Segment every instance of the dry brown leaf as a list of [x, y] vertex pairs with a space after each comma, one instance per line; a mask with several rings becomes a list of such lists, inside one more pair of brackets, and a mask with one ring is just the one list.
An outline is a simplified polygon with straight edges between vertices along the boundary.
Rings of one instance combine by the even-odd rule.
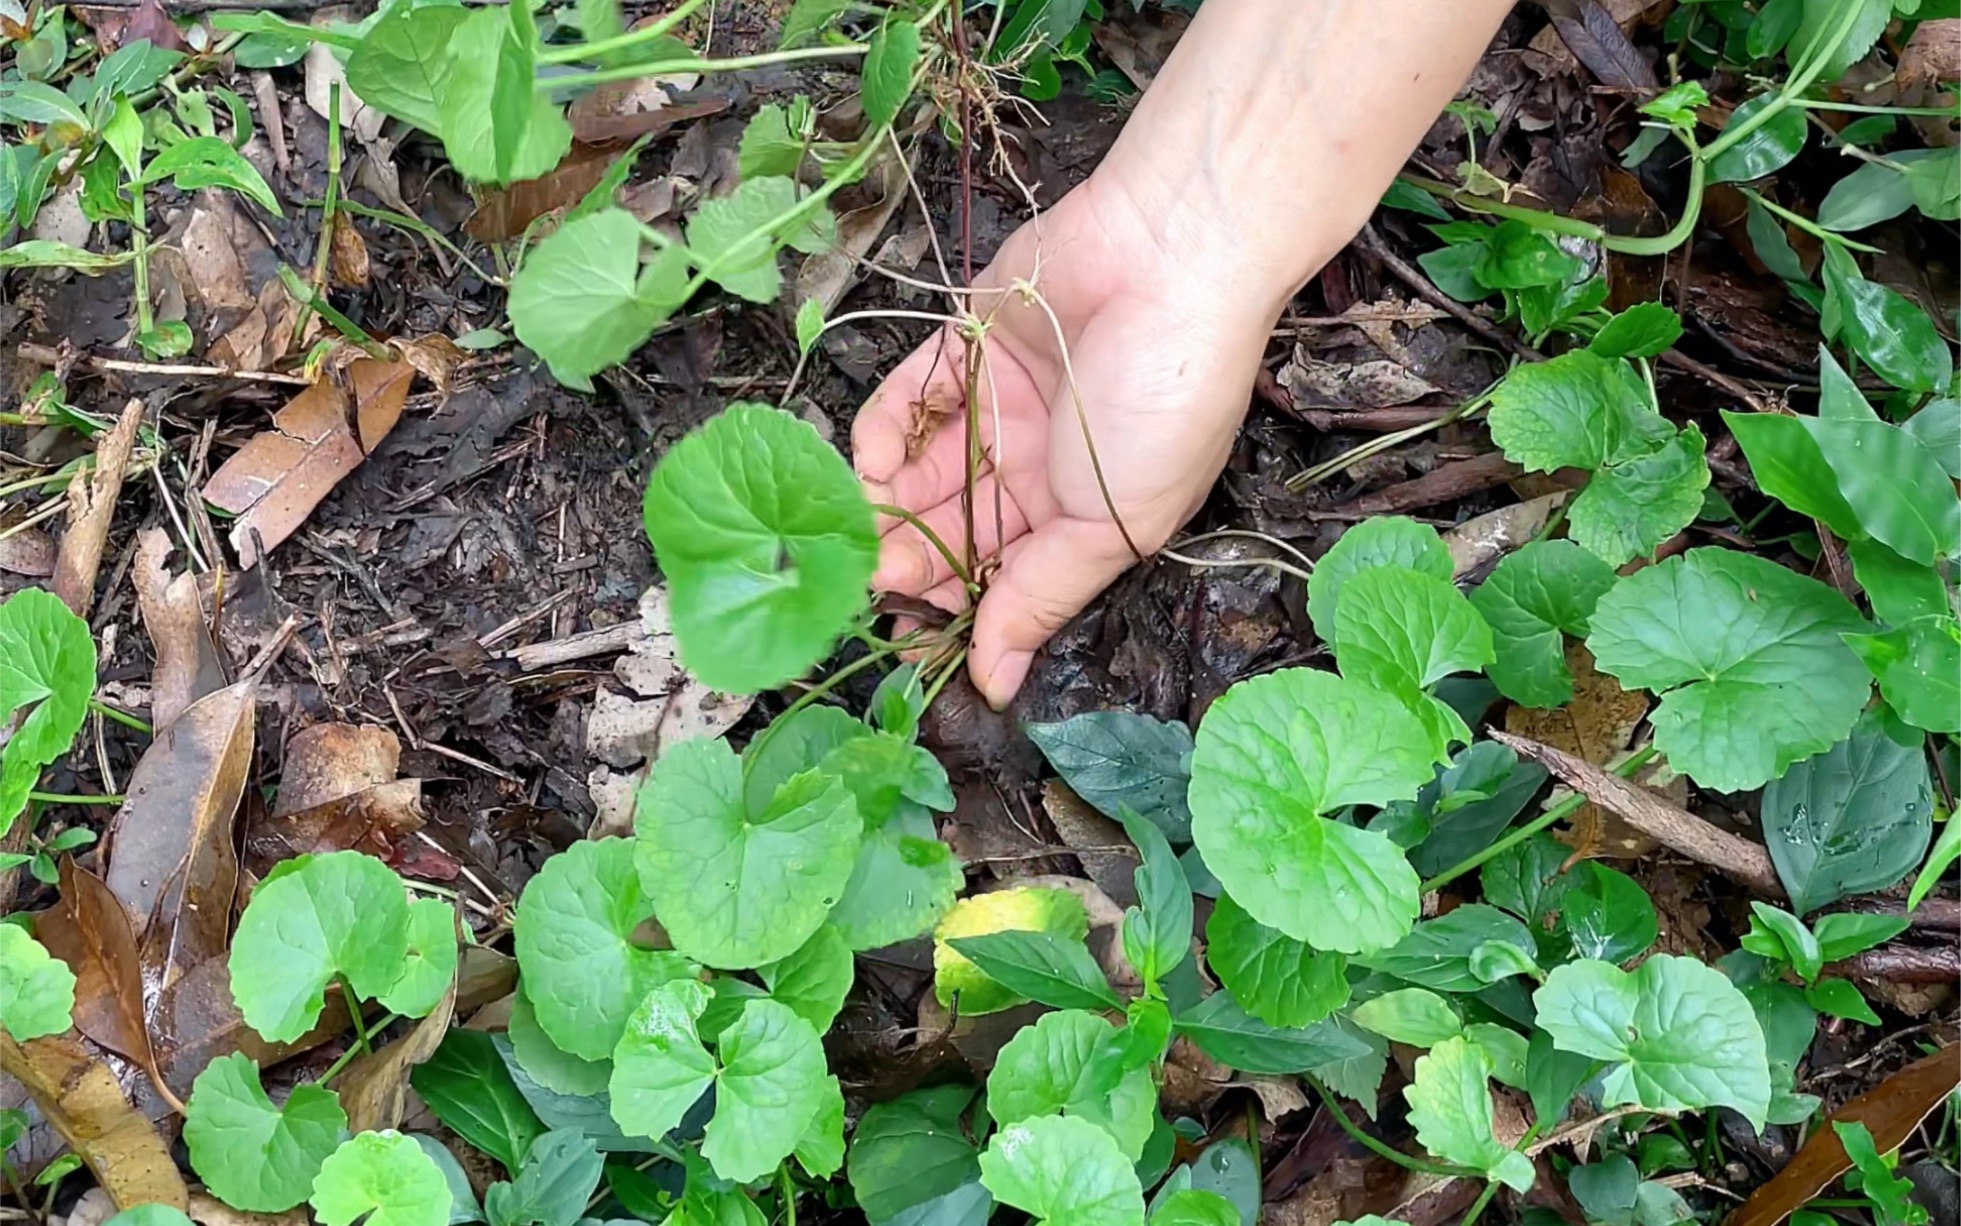
[[1760, 846], [1735, 836], [1666, 801], [1649, 790], [1561, 750], [1520, 737], [1494, 731], [1490, 735], [1523, 757], [1539, 763], [1557, 778], [1602, 807], [1609, 810], [1657, 842], [1700, 863], [1709, 865], [1768, 898], [1785, 896], [1766, 851]]
[[61, 541], [49, 589], [80, 617], [87, 621], [94, 602], [94, 589], [107, 534], [126, 471], [145, 413], [141, 399], [129, 400], [116, 427], [97, 437], [94, 468], [78, 468], [67, 489], [68, 528]]
[[[1883, 1155], [1904, 1144], [1927, 1116], [1961, 1083], [1961, 1049], [1951, 1044], [1889, 1076], [1876, 1087], [1850, 1101], [1831, 1116], [1832, 1122], [1862, 1122], [1871, 1132], [1876, 1150]], [[1818, 1127], [1790, 1163], [1725, 1219], [1724, 1226], [1773, 1226], [1807, 1203], [1852, 1166], [1834, 1128]]]
[[414, 369], [446, 396], [450, 391], [456, 370], [469, 360], [469, 355], [440, 333], [422, 337], [392, 342], [394, 348]]
[[350, 217], [345, 212], [335, 212], [329, 254], [329, 270], [332, 284], [346, 288], [358, 288], [366, 286], [370, 279], [370, 260], [366, 244]]
[[[53, 538], [38, 527], [17, 528], [0, 540], [0, 570], [32, 578], [45, 578], [53, 573], [57, 552]], [[15, 517], [10, 515], [0, 519], [0, 527], [10, 527]]]
[[1961, 18], [1941, 18], [1919, 22], [1899, 57], [1896, 79], [1903, 89], [1930, 83], [1961, 81]]
[[351, 1018], [339, 993], [329, 993], [319, 1023], [303, 1037], [285, 1045], [266, 1042], [246, 1025], [237, 1010], [230, 986], [227, 958], [217, 957], [191, 968], [161, 994], [151, 1016], [152, 1032], [162, 1073], [171, 1089], [180, 1096], [190, 1094], [194, 1079], [215, 1058], [241, 1051], [265, 1069], [297, 1053], [309, 1050], [346, 1031]]
[[[535, 220], [577, 203], [604, 178], [607, 167], [620, 153], [594, 148], [586, 144], [575, 144], [555, 169], [545, 175], [486, 192], [465, 225], [466, 232], [483, 243], [501, 243], [521, 235]], [[576, 117], [579, 107], [607, 91], [605, 86], [581, 98], [571, 109]]]
[[420, 779], [403, 779], [378, 785], [296, 812], [251, 823], [245, 839], [246, 868], [256, 876], [263, 876], [275, 863], [301, 855], [353, 849], [391, 863], [401, 842], [423, 826]]
[[[74, 1024], [87, 1038], [144, 1068], [167, 1100], [174, 1100], [157, 1069], [145, 1010], [141, 962], [134, 927], [122, 903], [101, 879], [77, 866], [71, 856], [60, 862], [60, 900], [36, 931], [50, 952], [67, 964], [76, 977]], [[181, 1112], [182, 1102], [171, 1103]]]
[[432, 1055], [449, 1029], [458, 994], [458, 983], [454, 977], [436, 1008], [399, 1040], [352, 1062], [337, 1081], [336, 1090], [347, 1116], [350, 1132], [397, 1128], [406, 1112], [409, 1072]]
[[[1576, 756], [1596, 766], [1609, 766], [1627, 750], [1635, 729], [1646, 715], [1649, 702], [1644, 692], [1623, 690], [1616, 678], [1598, 671], [1583, 642], [1570, 642], [1564, 656], [1574, 680], [1574, 700], [1553, 711], [1509, 706], [1504, 717], [1507, 731]], [[1653, 846], [1633, 839], [1624, 824], [1589, 801], [1572, 818], [1573, 840], [1609, 855], [1638, 856]]]
[[0, 1030], [0, 1071], [18, 1080], [25, 1087], [46, 1120], [63, 1137], [121, 1209], [155, 1203], [183, 1210], [188, 1204], [188, 1192], [165, 1143], [154, 1126], [132, 1107], [107, 1065], [91, 1057], [72, 1033], [35, 1039], [22, 1045]]
[[160, 731], [133, 771], [125, 801], [111, 821], [107, 837], [108, 885], [127, 908], [143, 947], [144, 967], [160, 987], [169, 985], [190, 968], [220, 955], [227, 948], [232, 902], [237, 884], [237, 861], [231, 831], [251, 766], [256, 716], [257, 681], [248, 678], [195, 702], [169, 727]]
[[1475, 517], [1443, 534], [1443, 540], [1452, 557], [1454, 576], [1460, 579], [1498, 560], [1504, 555], [1533, 540], [1549, 520], [1553, 511], [1571, 496], [1563, 491], [1516, 503]]
[[1086, 874], [1119, 905], [1128, 906], [1137, 902], [1134, 874], [1141, 860], [1119, 824], [1111, 820], [1082, 799], [1067, 784], [1056, 778], [1042, 783], [1042, 807], [1064, 844], [1074, 851]]
[[806, 300], [816, 300], [829, 318], [844, 295], [860, 276], [856, 261], [865, 257], [908, 196], [905, 167], [890, 152], [880, 155], [864, 181], [878, 184], [879, 196], [870, 204], [840, 213], [837, 219], [837, 241], [828, 250], [808, 257], [797, 273], [795, 299], [799, 305]]
[[359, 441], [348, 427], [347, 392], [326, 378], [304, 389], [274, 415], [272, 428], [254, 437], [205, 482], [202, 493], [208, 502], [238, 517], [229, 536], [244, 568], [256, 565], [260, 549], [271, 549], [291, 535], [343, 477], [354, 470], [394, 427], [400, 417], [414, 372], [412, 364], [363, 358], [351, 362], [345, 374], [354, 399], [360, 435]]
[[468, 1015], [490, 1003], [511, 994], [516, 984], [516, 964], [513, 958], [480, 945], [472, 944], [463, 947], [460, 953], [454, 1013], [459, 1016]]
[[400, 756], [400, 741], [392, 731], [379, 725], [324, 723], [310, 726], [294, 734], [286, 744], [279, 792], [272, 807], [272, 817], [280, 818], [317, 807], [396, 780]]
[[1315, 358], [1302, 347], [1297, 347], [1295, 357], [1279, 372], [1278, 379], [1298, 408], [1364, 410], [1402, 406], [1437, 393], [1441, 390], [1397, 362], [1387, 360], [1371, 360], [1348, 363], [1332, 363]]
[[164, 565], [173, 545], [163, 530], [151, 528], [141, 531], [132, 572], [145, 628], [151, 640], [156, 661], [151, 678], [151, 720], [158, 732], [170, 726], [191, 704], [226, 685], [223, 668], [205, 622], [196, 577], [189, 573], [171, 576]]

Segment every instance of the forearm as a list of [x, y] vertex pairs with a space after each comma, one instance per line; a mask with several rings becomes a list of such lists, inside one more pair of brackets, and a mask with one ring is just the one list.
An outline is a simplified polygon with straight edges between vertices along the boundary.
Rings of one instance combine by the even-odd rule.
[[1097, 174], [1118, 180], [1161, 232], [1166, 249], [1192, 252], [1199, 272], [1238, 281], [1234, 288], [1280, 310], [1286, 300], [1359, 230], [1423, 133], [1456, 94], [1512, 5], [1511, 0], [1207, 0]]

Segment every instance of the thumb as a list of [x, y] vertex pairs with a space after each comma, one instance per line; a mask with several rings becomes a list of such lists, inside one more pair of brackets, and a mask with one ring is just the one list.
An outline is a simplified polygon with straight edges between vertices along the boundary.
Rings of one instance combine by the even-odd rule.
[[969, 665], [976, 686], [995, 709], [1005, 709], [1027, 676], [1036, 651], [1136, 560], [1113, 524], [1064, 518], [1051, 521], [1007, 547], [1001, 568], [982, 599], [976, 614]]

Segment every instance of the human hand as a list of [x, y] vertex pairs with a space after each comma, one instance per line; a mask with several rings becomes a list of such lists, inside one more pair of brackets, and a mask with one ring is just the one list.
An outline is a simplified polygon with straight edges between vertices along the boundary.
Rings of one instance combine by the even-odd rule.
[[[1000, 557], [976, 611], [969, 662], [975, 685], [997, 709], [1014, 697], [1041, 645], [1139, 557], [1157, 550], [1199, 507], [1228, 457], [1279, 302], [1229, 276], [1234, 257], [1164, 233], [1117, 180], [1093, 175], [1052, 210], [1015, 233], [976, 283], [969, 310], [989, 322], [982, 342], [977, 415], [985, 456], [973, 498], [974, 542], [979, 558]], [[856, 465], [872, 501], [911, 510], [958, 555], [965, 545], [967, 379], [963, 342], [950, 325], [897, 366], [860, 412], [852, 430]], [[964, 607], [968, 591], [947, 560], [914, 525], [881, 515], [882, 550], [874, 588], [923, 598], [950, 611]]]

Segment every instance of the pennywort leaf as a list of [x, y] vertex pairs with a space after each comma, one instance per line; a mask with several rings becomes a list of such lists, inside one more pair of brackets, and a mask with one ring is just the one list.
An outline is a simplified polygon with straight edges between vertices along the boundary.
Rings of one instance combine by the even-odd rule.
[[[1826, 749], [1849, 733], [1870, 691], [1869, 676], [1839, 635], [1866, 628], [1855, 609], [1834, 590], [1756, 556], [1715, 548], [1700, 548], [1669, 558], [1623, 580], [1596, 604], [1588, 644], [1600, 669], [1627, 685], [1660, 692], [1661, 703], [1652, 717], [1656, 744], [1675, 767], [1706, 787], [1732, 792], [1761, 785], [1794, 763]], [[1712, 637], [1700, 627], [1725, 626], [1726, 633]]]
[[[629, 357], [682, 302], [668, 283], [677, 267], [685, 280], [685, 256], [671, 248], [641, 270], [642, 230], [635, 218], [623, 209], [604, 208], [563, 224], [532, 248], [511, 283], [508, 311], [518, 338], [547, 361], [556, 377], [574, 386]], [[455, 9], [424, 9], [417, 12], [459, 12]]]
[[1407, 932], [1418, 912], [1417, 875], [1387, 836], [1341, 824], [1320, 815], [1347, 804], [1382, 804], [1412, 797], [1430, 777], [1439, 753], [1432, 734], [1411, 710], [1393, 697], [1362, 683], [1304, 669], [1289, 669], [1239, 682], [1212, 705], [1200, 726], [1193, 758], [1193, 834], [1208, 867], [1253, 918], [1317, 949], [1349, 953], [1390, 944]]
[[1603, 1082], [1605, 1106], [1633, 1103], [1653, 1110], [1676, 1111], [1729, 1105], [1761, 1129], [1772, 1096], [1763, 1034], [1749, 1001], [1721, 972], [1689, 957], [1655, 954], [1630, 973], [1603, 962], [1582, 959], [1554, 969], [1534, 995], [1539, 1023], [1560, 1050], [1612, 1063]]
[[860, 94], [867, 124], [875, 128], [891, 123], [910, 92], [912, 75], [920, 54], [921, 38], [918, 26], [910, 21], [888, 20], [874, 34], [870, 41], [863, 67]]
[[295, 1086], [282, 1106], [274, 1106], [262, 1086], [258, 1066], [242, 1052], [216, 1058], [196, 1077], [182, 1130], [193, 1168], [213, 1194], [235, 1209], [269, 1213], [285, 1212], [307, 1200], [324, 1162], [338, 1149], [349, 1122], [334, 1092], [311, 1085]]
[[988, 1080], [987, 1109], [997, 1124], [1004, 1127], [1032, 1117], [1061, 1114], [1087, 1120], [1109, 1133], [1129, 1160], [1137, 1160], [1152, 1130], [1158, 1092], [1147, 1065], [1126, 1070], [1114, 1056], [1119, 1029], [1096, 1014], [1074, 1009], [1043, 1014], [1034, 1024], [1018, 1031], [1002, 1048]]
[[820, 1034], [788, 1007], [774, 1000], [758, 999], [747, 1002], [738, 1021], [720, 1036], [717, 1046], [720, 1068], [716, 1075], [716, 1108], [704, 1134], [702, 1153], [720, 1177], [740, 1184], [766, 1176], [797, 1147], [811, 1122], [837, 1093], [836, 1081], [827, 1072]]
[[1536, 1172], [1526, 1155], [1497, 1140], [1494, 1131], [1494, 1113], [1488, 1083], [1492, 1067], [1482, 1049], [1464, 1037], [1450, 1037], [1441, 1041], [1416, 1062], [1414, 1082], [1404, 1090], [1419, 1143], [1439, 1158], [1477, 1170], [1521, 1193], [1530, 1188]]
[[1573, 697], [1572, 678], [1565, 662], [1563, 635], [1586, 636], [1595, 603], [1617, 581], [1613, 568], [1596, 555], [1568, 541], [1534, 541], [1504, 558], [1469, 599], [1491, 628], [1494, 658], [1485, 671], [1503, 695], [1524, 706], [1554, 708], [1569, 702]]
[[1229, 895], [1219, 896], [1207, 926], [1206, 963], [1213, 973], [1247, 1012], [1273, 1027], [1286, 1028], [1301, 1027], [1325, 1018], [1348, 1001], [1350, 991], [1343, 954], [1321, 952], [1255, 920]]
[[0, 752], [0, 833], [4, 833], [24, 806], [41, 770], [65, 753], [81, 726], [95, 686], [96, 650], [87, 623], [70, 611], [60, 599], [44, 589], [26, 587], [0, 604], [0, 720], [6, 720], [25, 708], [31, 708]]
[[19, 1043], [67, 1031], [72, 1024], [76, 979], [72, 971], [23, 928], [14, 924], [0, 924], [0, 1027]]
[[1490, 626], [1450, 582], [1403, 566], [1374, 566], [1352, 577], [1342, 590], [1336, 614], [1335, 653], [1343, 676], [1397, 696], [1429, 727], [1440, 755], [1452, 741], [1469, 742], [1472, 736], [1459, 715], [1427, 692], [1428, 688], [1452, 673], [1477, 670], [1494, 658]]
[[360, 1133], [341, 1144], [324, 1162], [314, 1182], [310, 1203], [321, 1221], [330, 1226], [346, 1226], [363, 1217], [368, 1226], [447, 1226], [453, 1197], [440, 1169], [412, 1138], [391, 1130]]
[[408, 947], [409, 906], [402, 881], [378, 860], [354, 850], [304, 857], [286, 863], [287, 870], [261, 882], [240, 920], [229, 959], [232, 994], [246, 1023], [268, 1040], [285, 1043], [300, 1037], [318, 1021], [328, 983], [342, 976], [362, 999], [377, 999], [389, 993], [404, 970]]
[[684, 662], [707, 685], [731, 692], [753, 692], [789, 681], [822, 658], [867, 602], [866, 588], [876, 564], [878, 540], [872, 513], [847, 463], [810, 425], [767, 405], [734, 404], [669, 450], [657, 466], [647, 489], [644, 511], [647, 531], [668, 584]]
[[1337, 641], [1336, 611], [1341, 591], [1351, 577], [1381, 565], [1401, 566], [1447, 582], [1454, 571], [1450, 553], [1434, 529], [1403, 516], [1380, 516], [1367, 519], [1346, 530], [1327, 554], [1317, 562], [1308, 585], [1308, 612], [1318, 636], [1329, 645]]
[[963, 1130], [962, 1115], [975, 1093], [969, 1086], [946, 1085], [907, 1092], [899, 1098], [867, 1108], [853, 1133], [848, 1162], [848, 1176], [859, 1205], [872, 1222], [887, 1222], [905, 1211], [951, 1193], [979, 1178], [978, 1149]]
[[691, 978], [661, 984], [648, 993], [630, 1017], [614, 1054], [610, 1084], [611, 1114], [621, 1128], [631, 1134], [660, 1138], [679, 1125], [686, 1113], [714, 1082], [717, 1064], [698, 1037], [695, 1023], [707, 1008], [711, 990]]
[[1060, 1226], [1136, 1226], [1144, 1220], [1144, 1200], [1136, 1173], [1109, 1133], [1084, 1119], [1055, 1115], [1026, 1119], [998, 1131], [979, 1158], [982, 1182], [998, 1201], [1026, 1211], [1039, 1222], [1052, 1222]]
[[526, 995], [541, 1030], [556, 1048], [586, 1061], [609, 1058], [635, 1008], [651, 989], [668, 981], [693, 975], [696, 967], [680, 954], [643, 948], [633, 942], [634, 931], [654, 913], [634, 866], [635, 844], [624, 839], [582, 840], [549, 860], [525, 888], [515, 920], [515, 945]]
[[741, 761], [724, 740], [682, 742], [653, 765], [636, 809], [637, 859], [640, 879], [677, 950], [707, 966], [739, 970], [790, 956], [816, 932], [850, 876], [862, 830], [853, 796], [837, 778], [813, 771], [795, 775], [778, 789], [765, 810], [752, 814], [745, 805]]

